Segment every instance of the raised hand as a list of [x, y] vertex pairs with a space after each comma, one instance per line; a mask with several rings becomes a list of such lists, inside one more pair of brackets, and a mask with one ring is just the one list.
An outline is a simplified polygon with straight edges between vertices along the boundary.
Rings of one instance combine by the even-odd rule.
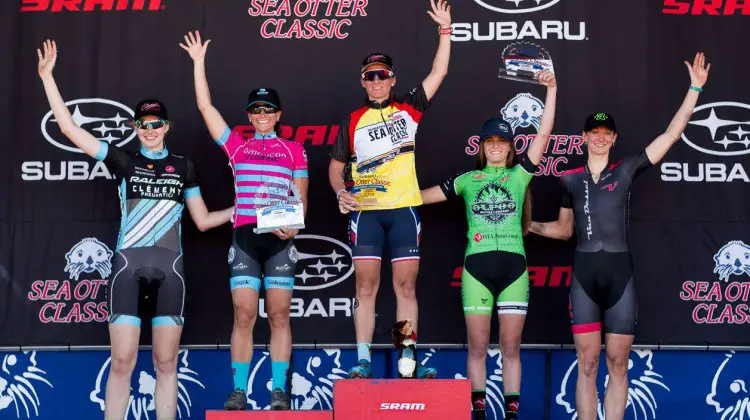
[[551, 72], [547, 70], [543, 70], [545, 71], [538, 72], [535, 76], [540, 83], [548, 88], [555, 88], [557, 87], [555, 75]]
[[192, 59], [195, 61], [203, 60], [205, 58], [206, 52], [208, 45], [211, 41], [210, 39], [203, 43], [202, 43], [199, 31], [195, 31], [195, 35], [191, 32], [184, 36], [185, 44], [181, 43], [179, 44], [181, 48], [187, 51]]
[[428, 15], [439, 25], [442, 27], [451, 27], [451, 7], [446, 0], [436, 0], [430, 0], [432, 10], [427, 11]]
[[704, 86], [707, 80], [711, 65], [710, 63], [706, 65], [706, 60], [705, 56], [703, 52], [698, 52], [695, 56], [692, 65], [686, 61], [684, 62], [687, 67], [690, 74], [691, 80], [691, 85], [700, 88]]
[[38, 67], [38, 72], [40, 77], [50, 76], [56, 63], [57, 55], [57, 50], [55, 41], [50, 41], [48, 38], [43, 44], [43, 51], [37, 48], [38, 60], [39, 58]]

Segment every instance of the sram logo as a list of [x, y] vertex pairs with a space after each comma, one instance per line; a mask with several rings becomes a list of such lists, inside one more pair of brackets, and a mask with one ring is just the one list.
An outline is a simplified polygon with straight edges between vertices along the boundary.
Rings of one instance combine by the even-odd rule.
[[394, 410], [417, 411], [425, 411], [426, 407], [424, 403], [399, 403], [385, 402], [380, 404], [380, 410]]
[[663, 14], [684, 15], [708, 15], [712, 16], [745, 15], [750, 15], [750, 2], [743, 0], [664, 0]]
[[21, 12], [61, 12], [65, 11], [74, 12], [113, 11], [138, 10], [136, 11], [157, 11], [165, 9], [161, 0], [59, 0], [22, 0], [21, 5]]

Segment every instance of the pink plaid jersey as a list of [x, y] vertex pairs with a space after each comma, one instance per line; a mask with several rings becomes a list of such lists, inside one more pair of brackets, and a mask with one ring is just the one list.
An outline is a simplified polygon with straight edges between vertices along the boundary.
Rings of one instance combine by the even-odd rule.
[[229, 164], [234, 173], [235, 197], [234, 228], [244, 225], [256, 223], [256, 208], [262, 207], [269, 201], [288, 197], [290, 193], [292, 178], [308, 178], [307, 157], [303, 146], [295, 142], [278, 138], [275, 133], [263, 135], [256, 133], [254, 138], [246, 139], [236, 132], [227, 127], [220, 139], [216, 141], [229, 158]]

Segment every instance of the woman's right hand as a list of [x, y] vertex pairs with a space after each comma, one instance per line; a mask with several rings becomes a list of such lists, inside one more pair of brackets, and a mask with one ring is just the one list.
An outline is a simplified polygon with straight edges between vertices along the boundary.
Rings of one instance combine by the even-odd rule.
[[43, 44], [43, 51], [37, 48], [38, 59], [39, 57], [38, 68], [39, 77], [43, 78], [51, 75], [57, 59], [57, 50], [55, 41], [51, 41], [48, 39]]
[[195, 31], [195, 35], [191, 32], [184, 36], [185, 44], [179, 43], [180, 47], [188, 52], [193, 61], [200, 61], [205, 59], [206, 52], [208, 45], [211, 41], [210, 39], [203, 43], [202, 43], [199, 31]]

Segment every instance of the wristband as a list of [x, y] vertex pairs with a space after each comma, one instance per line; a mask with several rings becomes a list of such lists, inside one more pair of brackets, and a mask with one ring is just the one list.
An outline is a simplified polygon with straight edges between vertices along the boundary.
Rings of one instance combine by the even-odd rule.
[[338, 201], [342, 193], [346, 193], [346, 189], [342, 189], [338, 191], [336, 195], [336, 198]]
[[441, 27], [439, 27], [439, 34], [442, 35], [452, 35], [452, 27], [445, 28]]
[[703, 92], [703, 89], [695, 86], [690, 85], [689, 89], [692, 90], [699, 92]]

